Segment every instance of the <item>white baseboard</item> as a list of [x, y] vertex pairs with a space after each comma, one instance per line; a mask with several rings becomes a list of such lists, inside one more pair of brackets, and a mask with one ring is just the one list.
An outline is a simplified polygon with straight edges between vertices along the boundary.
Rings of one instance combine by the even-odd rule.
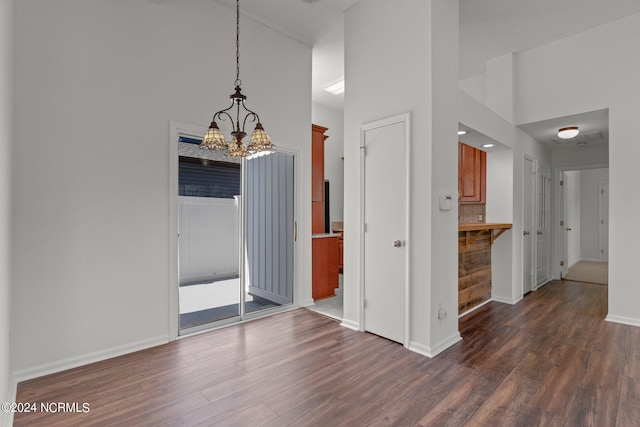
[[595, 262], [601, 262], [600, 259], [598, 259], [584, 258], [579, 261], [580, 263], [580, 261]]
[[490, 299], [484, 302], [477, 306], [470, 309], [463, 313], [458, 316], [459, 319], [475, 311], [485, 305], [493, 301], [493, 298], [490, 298]]
[[523, 298], [523, 296], [520, 296], [514, 299], [512, 298], [507, 298], [493, 295], [491, 300], [498, 302], [507, 304], [514, 305], [521, 301]]
[[349, 329], [351, 329], [357, 331], [361, 331], [361, 329], [359, 323], [347, 319], [343, 319], [340, 325]]
[[166, 335], [156, 337], [135, 342], [99, 351], [76, 357], [69, 358], [39, 365], [14, 372], [14, 378], [17, 383], [66, 370], [93, 363], [130, 353], [168, 343], [170, 338]]
[[[7, 402], [12, 403], [16, 403], [17, 389], [17, 382], [15, 377], [11, 376], [10, 380], [9, 389], [6, 394], [7, 398]], [[0, 427], [11, 427], [13, 424], [14, 415], [13, 412], [8, 412], [0, 411]]]
[[546, 281], [538, 285], [537, 284], [536, 290], [537, 290], [548, 284], [553, 280], [551, 279], [550, 279]]
[[622, 316], [611, 315], [607, 315], [605, 319], [605, 321], [633, 326], [640, 327], [640, 319], [624, 317]]
[[300, 306], [303, 307], [313, 306], [315, 303], [313, 298], [308, 298], [303, 300]]
[[426, 346], [420, 343], [414, 342], [410, 342], [407, 347], [409, 350], [427, 357], [432, 358], [436, 356], [448, 348], [462, 340], [462, 338], [458, 331], [456, 333], [445, 339], [436, 345], [432, 347]]

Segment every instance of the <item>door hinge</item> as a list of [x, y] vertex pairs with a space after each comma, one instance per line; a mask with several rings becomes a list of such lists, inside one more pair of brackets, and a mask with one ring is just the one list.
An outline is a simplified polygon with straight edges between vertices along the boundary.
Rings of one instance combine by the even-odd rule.
[[367, 308], [367, 300], [365, 299], [363, 299], [363, 308]]
[[560, 266], [564, 266], [564, 261], [560, 261]]
[[564, 222], [562, 219], [560, 222], [560, 226], [564, 226]]
[[365, 224], [367, 223], [363, 224], [363, 232], [365, 232], [366, 234], [367, 230], [367, 224]]
[[560, 186], [564, 186], [564, 182], [562, 179], [560, 182]]
[[367, 152], [366, 150], [366, 146], [360, 146], [360, 149], [364, 150], [363, 151], [363, 153], [366, 157]]

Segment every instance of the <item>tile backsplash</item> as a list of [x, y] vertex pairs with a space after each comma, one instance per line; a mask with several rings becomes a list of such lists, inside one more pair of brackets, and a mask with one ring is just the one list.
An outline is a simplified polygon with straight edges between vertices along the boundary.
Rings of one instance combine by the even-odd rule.
[[459, 204], [459, 213], [458, 218], [460, 224], [477, 223], [486, 223], [486, 204]]

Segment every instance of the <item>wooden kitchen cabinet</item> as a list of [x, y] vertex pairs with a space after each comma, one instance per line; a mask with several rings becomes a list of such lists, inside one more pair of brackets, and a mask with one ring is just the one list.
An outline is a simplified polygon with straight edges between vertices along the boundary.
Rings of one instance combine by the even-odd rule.
[[486, 152], [465, 144], [459, 142], [458, 170], [459, 178], [459, 203], [486, 203]]
[[323, 237], [316, 237], [312, 238], [312, 299], [317, 300], [335, 296], [335, 289], [339, 287], [339, 283], [338, 236], [334, 235]]
[[324, 214], [325, 210], [324, 177], [324, 148], [325, 140], [329, 137], [324, 134], [328, 128], [312, 124], [312, 142], [311, 146], [312, 168], [312, 234], [323, 233], [325, 230], [325, 221]]

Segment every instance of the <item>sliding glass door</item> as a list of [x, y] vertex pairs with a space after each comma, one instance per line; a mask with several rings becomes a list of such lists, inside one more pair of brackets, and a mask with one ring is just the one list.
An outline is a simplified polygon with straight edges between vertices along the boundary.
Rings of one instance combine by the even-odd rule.
[[179, 143], [178, 221], [179, 225], [178, 275], [179, 281], [180, 335], [226, 323], [235, 322], [254, 316], [256, 312], [265, 312], [293, 302], [294, 218], [294, 155], [282, 152], [242, 159], [228, 157], [222, 152], [198, 149], [199, 139], [182, 136]]

